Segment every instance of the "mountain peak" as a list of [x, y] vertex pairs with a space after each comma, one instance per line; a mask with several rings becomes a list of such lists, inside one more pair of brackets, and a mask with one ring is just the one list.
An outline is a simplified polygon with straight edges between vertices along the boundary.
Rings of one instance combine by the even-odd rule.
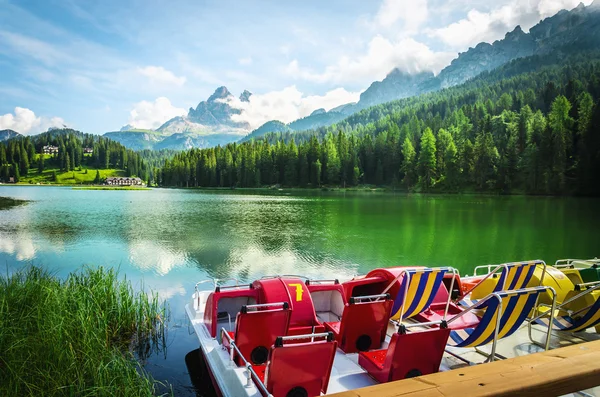
[[124, 126], [119, 130], [122, 131], [129, 131], [134, 129], [136, 127], [132, 126], [134, 125], [128, 124]]
[[249, 102], [249, 100], [252, 95], [252, 93], [247, 90], [245, 90], [240, 94], [239, 99], [242, 102]]
[[326, 110], [324, 108], [320, 108], [315, 110], [309, 115], [312, 116], [313, 116], [326, 113]]
[[224, 99], [232, 95], [229, 91], [225, 86], [222, 86], [217, 88], [213, 94], [209, 97], [207, 101], [209, 102], [213, 102], [219, 99]]
[[514, 29], [513, 31], [506, 33], [505, 38], [505, 39], [512, 40], [517, 40], [522, 37], [527, 35], [522, 29], [520, 25], [517, 25]]

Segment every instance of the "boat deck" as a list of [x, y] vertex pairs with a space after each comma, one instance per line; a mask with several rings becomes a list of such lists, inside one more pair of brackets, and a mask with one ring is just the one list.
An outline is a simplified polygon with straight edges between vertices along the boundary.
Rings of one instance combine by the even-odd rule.
[[404, 397], [419, 396], [444, 397], [521, 396], [589, 395], [589, 392], [578, 392], [583, 388], [590, 388], [600, 384], [600, 340], [560, 348], [538, 353], [497, 361], [487, 364], [465, 367], [451, 371], [441, 372], [355, 390], [328, 395], [335, 397]]

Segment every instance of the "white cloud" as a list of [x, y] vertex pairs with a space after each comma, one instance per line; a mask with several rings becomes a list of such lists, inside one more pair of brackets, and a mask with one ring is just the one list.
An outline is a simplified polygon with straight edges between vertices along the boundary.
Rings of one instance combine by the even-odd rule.
[[288, 44], [284, 44], [286, 45], [281, 45], [279, 48], [279, 52], [284, 55], [289, 55], [291, 50], [291, 46]]
[[338, 83], [356, 83], [367, 84], [373, 81], [382, 79], [395, 67], [409, 73], [416, 73], [424, 71], [432, 71], [436, 74], [455, 57], [456, 53], [440, 52], [434, 52], [426, 45], [411, 38], [404, 38], [397, 41], [391, 41], [378, 34], [369, 43], [367, 53], [353, 59], [347, 56], [342, 57], [336, 64], [329, 66], [321, 73], [301, 68], [297, 60], [290, 62], [286, 69], [287, 73], [298, 78], [319, 83], [331, 82]]
[[581, 3], [587, 6], [591, 4], [594, 0], [541, 0], [538, 5], [538, 10], [541, 17], [544, 18], [551, 16], [555, 14], [559, 11], [563, 9], [571, 9], [576, 7]]
[[128, 123], [136, 128], [147, 129], [154, 129], [160, 127], [163, 123], [172, 118], [178, 116], [182, 116], [187, 113], [185, 109], [173, 106], [168, 98], [164, 97], [159, 97], [154, 102], [144, 101], [139, 102], [134, 105], [134, 109], [130, 110], [130, 115]]
[[406, 34], [415, 33], [423, 22], [424, 23], [428, 17], [428, 7], [427, 0], [384, 0], [380, 7], [378, 12], [375, 18], [375, 22], [380, 26], [386, 28], [392, 27], [398, 20], [402, 20], [404, 24], [404, 29]]
[[237, 61], [242, 65], [250, 65], [254, 62], [253, 61], [252, 57], [243, 57], [245, 58], [241, 58]]
[[342, 88], [338, 88], [328, 92], [324, 95], [312, 95], [306, 96], [294, 86], [290, 86], [278, 91], [274, 91], [263, 94], [253, 94], [250, 98], [249, 102], [241, 102], [238, 98], [228, 98], [228, 102], [232, 107], [243, 110], [240, 115], [232, 115], [232, 120], [240, 122], [248, 122], [253, 130], [268, 121], [273, 120], [277, 120], [287, 123], [309, 115], [315, 110], [321, 108], [328, 110], [345, 103], [356, 102], [359, 98], [359, 92], [349, 92]]
[[63, 127], [65, 121], [59, 117], [48, 118], [36, 116], [34, 112], [28, 108], [16, 107], [14, 113], [8, 113], [4, 115], [0, 115], [0, 130], [5, 129], [11, 129], [22, 134], [36, 133], [44, 131], [52, 127]]
[[178, 77], [172, 72], [168, 70], [161, 66], [147, 66], [143, 68], [137, 68], [137, 72], [142, 75], [148, 78], [152, 83], [165, 84], [173, 84], [178, 86], [182, 86], [186, 81], [186, 77], [184, 76]]
[[[174, 268], [184, 265], [186, 262], [185, 254], [179, 252], [175, 252], [161, 247], [149, 241], [140, 241], [129, 244], [129, 260], [139, 268], [143, 270], [151, 270], [162, 276], [166, 275]], [[170, 286], [175, 288], [168, 291], [162, 292], [169, 297], [177, 293], [181, 292], [182, 286]]]
[[[470, 10], [466, 17], [445, 27], [429, 31], [429, 36], [438, 38], [453, 48], [464, 49], [482, 42], [491, 42], [503, 38], [506, 32], [513, 30], [516, 25], [520, 25], [526, 31], [542, 19], [554, 14], [562, 9], [572, 9], [582, 0], [534, 0], [526, 2], [514, 0], [509, 3], [486, 12], [481, 12], [475, 9]], [[585, 0], [583, 4], [590, 4], [593, 0]]]

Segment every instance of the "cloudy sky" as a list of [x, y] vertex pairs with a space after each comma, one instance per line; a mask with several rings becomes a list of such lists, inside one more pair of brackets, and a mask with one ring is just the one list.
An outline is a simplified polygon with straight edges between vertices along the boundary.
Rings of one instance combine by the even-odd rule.
[[219, 85], [226, 85], [236, 96], [246, 88], [255, 94], [250, 106], [244, 109], [243, 116], [255, 127], [270, 119], [291, 121], [321, 107], [328, 109], [357, 99], [373, 80], [381, 80], [394, 66], [411, 73], [424, 70], [438, 72], [459, 53], [482, 41], [494, 41], [519, 24], [526, 31], [540, 20], [559, 11], [576, 7], [580, 0], [377, 0], [306, 0], [300, 1], [260, 0], [0, 0], [0, 129], [10, 128], [26, 134], [38, 133], [52, 126], [67, 126], [91, 133], [113, 131], [128, 123], [140, 128], [155, 128], [172, 117], [186, 113], [188, 108], [207, 98]]

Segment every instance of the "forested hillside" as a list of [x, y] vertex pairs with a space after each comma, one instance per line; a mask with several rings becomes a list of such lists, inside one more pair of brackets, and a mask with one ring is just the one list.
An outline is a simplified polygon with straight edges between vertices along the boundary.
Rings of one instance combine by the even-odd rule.
[[[126, 176], [137, 176], [147, 181], [152, 179], [152, 170], [147, 166], [145, 161], [138, 153], [128, 149], [119, 143], [96, 135], [86, 134], [70, 129], [54, 129], [40, 135], [14, 138], [6, 142], [0, 143], [0, 180], [7, 182], [11, 176], [17, 182], [28, 175], [41, 174], [48, 169], [55, 169], [61, 172], [68, 172], [79, 168], [110, 169], [124, 170]], [[58, 154], [43, 154], [43, 148], [46, 144], [58, 147]], [[92, 153], [84, 154], [84, 148], [92, 149]]]
[[415, 191], [470, 191], [541, 194], [575, 194], [598, 195], [600, 191], [597, 176], [600, 172], [600, 63], [595, 55], [585, 54], [577, 58], [533, 57], [518, 60], [460, 86], [425, 95], [387, 103], [366, 109], [331, 127], [302, 133], [272, 134], [264, 140], [200, 150], [195, 149], [179, 154], [165, 164], [160, 176], [160, 183], [165, 186], [227, 186], [250, 187], [275, 184], [287, 186], [352, 186], [360, 184], [401, 186]]

